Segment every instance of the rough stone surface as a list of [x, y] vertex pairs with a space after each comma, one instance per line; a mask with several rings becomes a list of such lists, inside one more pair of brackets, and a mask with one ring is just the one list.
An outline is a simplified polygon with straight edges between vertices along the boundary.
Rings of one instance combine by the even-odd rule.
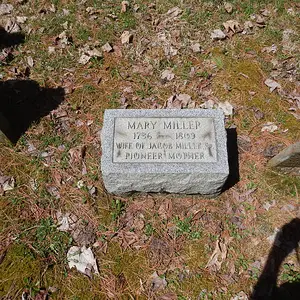
[[104, 184], [109, 193], [122, 194], [134, 191], [147, 192], [163, 192], [207, 195], [212, 196], [219, 194], [228, 176], [229, 172], [226, 143], [226, 132], [224, 126], [224, 116], [221, 110], [205, 110], [199, 109], [177, 110], [106, 110], [104, 116], [104, 123], [101, 136], [102, 148], [101, 168]]

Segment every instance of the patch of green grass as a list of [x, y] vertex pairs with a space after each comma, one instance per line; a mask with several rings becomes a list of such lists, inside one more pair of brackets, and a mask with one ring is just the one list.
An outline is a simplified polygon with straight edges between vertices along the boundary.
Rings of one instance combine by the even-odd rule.
[[119, 69], [116, 67], [112, 67], [110, 70], [110, 74], [112, 78], [114, 78], [118, 79], [120, 76]]
[[63, 142], [64, 142], [62, 137], [58, 135], [48, 134], [50, 135], [44, 134], [41, 137], [40, 135], [41, 147], [43, 149], [44, 149], [48, 147], [48, 146], [52, 146], [57, 147], [63, 144]]
[[246, 16], [249, 16], [255, 12], [255, 6], [254, 8], [255, 0], [246, 0], [241, 2], [241, 6], [242, 10]]
[[155, 232], [155, 230], [153, 226], [151, 225], [153, 224], [147, 223], [145, 226], [144, 231], [145, 235], [149, 237], [150, 236], [152, 236]]
[[87, 42], [91, 36], [91, 31], [86, 27], [88, 26], [86, 26], [81, 25], [77, 27], [77, 31], [75, 35], [77, 39], [81, 42]]
[[111, 203], [110, 207], [112, 211], [111, 212], [111, 216], [113, 221], [115, 221], [121, 216], [125, 209], [125, 203], [122, 201], [118, 199], [113, 199], [111, 202]]
[[109, 107], [112, 108], [118, 108], [120, 106], [120, 102], [119, 104], [118, 99], [120, 99], [120, 93], [114, 91], [111, 95], [108, 96], [109, 102]]
[[106, 44], [104, 43], [110, 42], [110, 43], [114, 42], [117, 38], [115, 31], [114, 24], [112, 23], [103, 23], [105, 24], [101, 24], [102, 30], [97, 31], [96, 36], [96, 37], [100, 42], [102, 44]]
[[197, 72], [197, 76], [201, 77], [205, 79], [209, 79], [211, 76], [211, 74], [210, 73], [206, 71], [201, 71], [203, 72]]
[[136, 95], [143, 99], [148, 97], [152, 95], [152, 87], [148, 82], [144, 81], [143, 81], [140, 86], [140, 88], [136, 90]]
[[275, 2], [275, 6], [277, 10], [277, 12], [283, 13], [281, 12], [283, 12], [285, 7], [284, 6], [284, 5], [286, 1], [287, 0], [274, 0]]
[[266, 42], [273, 43], [280, 42], [282, 39], [282, 30], [280, 30], [272, 26], [265, 27], [263, 33], [267, 40]]
[[119, 14], [119, 18], [121, 23], [121, 27], [122, 31], [125, 30], [134, 29], [136, 26], [136, 19], [134, 15], [131, 11], [126, 11], [125, 13]]
[[249, 119], [245, 118], [241, 120], [241, 125], [243, 129], [249, 129], [251, 125], [251, 123]]
[[54, 223], [53, 219], [50, 216], [49, 218], [41, 219], [38, 224], [33, 226], [24, 228], [24, 229], [18, 236], [16, 240], [27, 245], [29, 245], [33, 252], [33, 254], [56, 263], [65, 263], [65, 255], [70, 245], [72, 240], [67, 233], [58, 231], [57, 227]]
[[207, 22], [209, 21], [213, 14], [214, 13], [208, 10], [194, 10], [190, 8], [187, 8], [182, 15], [181, 18], [186, 21], [193, 26], [197, 28], [200, 27], [204, 27]]
[[14, 196], [13, 197], [9, 197], [7, 198], [10, 203], [15, 206], [19, 206], [22, 207], [24, 203], [25, 199], [25, 198]]
[[214, 295], [213, 293], [206, 290], [202, 290], [199, 295], [198, 298], [198, 299], [205, 300], [212, 300], [214, 299]]
[[241, 234], [239, 229], [237, 225], [228, 220], [226, 222], [227, 224], [230, 236], [234, 238], [240, 240], [238, 239], [242, 239], [242, 234]]
[[69, 146], [61, 155], [59, 162], [61, 168], [65, 170], [66, 169], [69, 167], [69, 155], [68, 150], [69, 152]]
[[251, 205], [250, 203], [244, 202], [243, 205], [246, 211], [254, 211], [255, 210], [255, 206]]
[[182, 65], [182, 66], [179, 71], [181, 77], [185, 80], [189, 78], [189, 73], [190, 75], [191, 68], [193, 65], [194, 64], [190, 61], [185, 61]]
[[241, 268], [240, 267], [245, 271], [247, 271], [249, 267], [249, 261], [242, 255], [238, 257], [236, 261], [236, 264], [237, 268]]
[[212, 57], [213, 62], [215, 63], [218, 68], [219, 69], [223, 69], [224, 67], [224, 62], [222, 58], [223, 57], [217, 56], [213, 56], [215, 57]]
[[187, 217], [183, 219], [181, 219], [177, 216], [173, 219], [173, 223], [174, 222], [176, 227], [176, 231], [175, 232], [176, 236], [180, 236], [184, 235], [191, 239], [198, 239], [200, 238], [202, 233], [201, 232], [200, 228], [192, 224], [192, 217]]
[[281, 280], [285, 282], [294, 283], [299, 283], [300, 281], [300, 273], [299, 271], [295, 271], [293, 265], [287, 263], [283, 265], [283, 272], [280, 277]]
[[249, 190], [256, 188], [258, 187], [256, 186], [258, 186], [255, 182], [251, 181], [250, 182], [246, 184], [246, 189]]
[[39, 36], [41, 37], [46, 34], [50, 36], [57, 36], [62, 32], [65, 30], [62, 25], [64, 23], [67, 21], [71, 24], [75, 21], [74, 15], [70, 14], [69, 16], [62, 16], [59, 14], [50, 14], [52, 15], [47, 15], [43, 18], [38, 18], [36, 22], [36, 24], [39, 28], [43, 28], [43, 32], [38, 32], [33, 35], [34, 36], [29, 36], [29, 41], [32, 41], [32, 38], [36, 40]]
[[284, 125], [286, 125], [288, 121], [288, 114], [282, 111], [279, 111], [276, 115], [276, 121], [281, 124]]
[[158, 65], [159, 70], [163, 71], [164, 70], [168, 68], [173, 68], [175, 65], [173, 61], [169, 59], [165, 58], [164, 58], [160, 60], [159, 61], [159, 67]]
[[87, 84], [83, 86], [83, 90], [86, 92], [95, 92], [96, 90], [96, 89], [93, 85]]
[[40, 290], [40, 282], [38, 281], [33, 280], [31, 277], [26, 277], [23, 279], [24, 283], [24, 288], [28, 290], [30, 294], [30, 295], [35, 296]]
[[99, 57], [92, 57], [90, 60], [89, 68], [91, 69], [100, 68], [103, 66], [103, 62], [104, 62], [103, 58]]

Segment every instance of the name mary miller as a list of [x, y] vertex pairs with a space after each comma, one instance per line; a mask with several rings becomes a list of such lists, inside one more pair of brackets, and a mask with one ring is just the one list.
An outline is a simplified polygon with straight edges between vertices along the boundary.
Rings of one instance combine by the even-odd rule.
[[[186, 121], [182, 120], [177, 120], [179, 121], [162, 121], [162, 128], [165, 129], [179, 129], [196, 130], [200, 128], [201, 126], [201, 122], [196, 120], [190, 120]], [[159, 122], [157, 121], [128, 121], [127, 124], [127, 128], [129, 129], [140, 130], [151, 129], [155, 129], [159, 126]]]

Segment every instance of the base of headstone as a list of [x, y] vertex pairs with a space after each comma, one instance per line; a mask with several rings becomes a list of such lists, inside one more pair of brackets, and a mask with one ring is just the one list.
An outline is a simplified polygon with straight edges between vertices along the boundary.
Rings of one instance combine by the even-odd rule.
[[125, 194], [131, 192], [163, 192], [185, 194], [199, 194], [211, 197], [220, 193], [229, 173], [226, 142], [226, 133], [224, 125], [224, 116], [221, 110], [204, 110], [200, 109], [182, 110], [105, 110], [104, 121], [101, 137], [102, 149], [101, 169], [104, 184], [108, 192], [115, 194]]

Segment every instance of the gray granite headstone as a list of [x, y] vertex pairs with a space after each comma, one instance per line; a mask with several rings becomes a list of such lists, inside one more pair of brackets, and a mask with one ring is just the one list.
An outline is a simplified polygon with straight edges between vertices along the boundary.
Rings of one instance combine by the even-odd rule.
[[133, 191], [148, 192], [163, 192], [207, 195], [214, 196], [219, 194], [229, 174], [226, 140], [226, 133], [224, 125], [224, 116], [221, 110], [206, 110], [198, 109], [176, 110], [134, 110], [113, 109], [105, 111], [101, 137], [102, 149], [101, 170], [104, 184], [108, 192], [116, 194], [122, 194]]

